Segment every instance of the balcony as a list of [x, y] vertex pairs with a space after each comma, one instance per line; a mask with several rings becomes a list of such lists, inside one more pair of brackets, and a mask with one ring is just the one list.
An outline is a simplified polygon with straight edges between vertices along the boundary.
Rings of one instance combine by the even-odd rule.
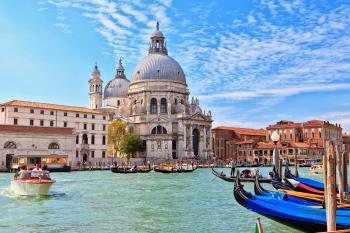
[[89, 150], [89, 144], [81, 144], [81, 150]]

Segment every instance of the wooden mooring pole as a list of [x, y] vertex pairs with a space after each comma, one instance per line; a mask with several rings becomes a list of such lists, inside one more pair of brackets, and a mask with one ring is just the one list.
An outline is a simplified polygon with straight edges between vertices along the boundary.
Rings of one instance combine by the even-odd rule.
[[348, 198], [348, 182], [347, 175], [348, 177], [347, 167], [349, 158], [348, 155], [349, 151], [346, 149], [345, 149], [342, 154], [343, 158], [343, 174], [344, 180], [343, 178], [344, 186], [344, 192], [345, 198]]
[[336, 229], [336, 155], [334, 145], [332, 141], [329, 141], [326, 143], [327, 147], [326, 153], [324, 161], [325, 189], [325, 201], [326, 207], [327, 227], [327, 231], [335, 231]]
[[295, 176], [299, 176], [298, 167], [297, 157], [297, 153], [294, 154], [294, 158], [295, 172]]
[[339, 199], [340, 203], [344, 203], [344, 191], [345, 191], [344, 187], [345, 183], [344, 185], [343, 166], [344, 168], [343, 159], [343, 151], [341, 151], [341, 149], [339, 145], [337, 145], [335, 146], [336, 152], [336, 158], [338, 171], [339, 179]]

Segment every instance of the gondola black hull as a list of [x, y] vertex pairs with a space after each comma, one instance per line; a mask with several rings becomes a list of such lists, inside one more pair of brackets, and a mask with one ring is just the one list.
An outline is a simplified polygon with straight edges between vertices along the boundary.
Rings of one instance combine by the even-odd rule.
[[51, 172], [71, 172], [71, 167], [69, 166], [65, 166], [61, 167], [48, 167], [44, 170], [47, 170]]
[[[229, 177], [218, 172], [214, 169], [212, 169], [212, 174], [223, 180], [229, 182], [235, 182], [237, 176]], [[255, 181], [255, 177], [249, 178], [242, 178], [241, 176], [240, 181], [243, 182], [253, 182]], [[259, 182], [262, 183], [271, 183], [271, 179], [269, 178], [259, 178]]]
[[188, 173], [192, 172], [196, 170], [196, 167], [195, 169], [187, 170], [179, 170], [173, 169], [175, 170], [162, 169], [154, 168], [154, 171], [157, 172], [170, 174], [168, 173]]
[[112, 167], [111, 170], [111, 172], [116, 173], [125, 174], [140, 173], [147, 173], [151, 171], [153, 169], [137, 170], [138, 169], [133, 170], [121, 168]]

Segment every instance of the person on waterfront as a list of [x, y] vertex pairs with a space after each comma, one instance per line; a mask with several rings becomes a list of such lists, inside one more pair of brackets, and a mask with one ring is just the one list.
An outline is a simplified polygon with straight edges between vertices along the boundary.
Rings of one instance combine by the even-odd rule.
[[235, 173], [235, 165], [232, 159], [230, 163], [231, 167], [231, 174], [230, 172], [231, 177], [233, 177]]
[[34, 171], [42, 171], [42, 170], [39, 163], [35, 164], [35, 167], [31, 170]]

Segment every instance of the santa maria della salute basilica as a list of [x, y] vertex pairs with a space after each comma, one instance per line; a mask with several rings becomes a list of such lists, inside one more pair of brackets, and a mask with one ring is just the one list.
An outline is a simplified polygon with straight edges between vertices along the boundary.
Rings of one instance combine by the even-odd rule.
[[98, 165], [110, 163], [112, 157], [108, 149], [108, 123], [114, 119], [119, 119], [127, 123], [127, 131], [139, 135], [144, 143], [145, 151], [138, 154], [137, 160], [158, 162], [176, 159], [197, 159], [204, 160], [212, 158], [212, 149], [211, 130], [212, 120], [211, 111], [206, 112], [201, 109], [197, 98], [189, 98], [189, 92], [186, 82], [185, 74], [179, 63], [169, 56], [164, 36], [157, 23], [157, 29], [152, 33], [148, 55], [143, 58], [135, 68], [129, 80], [125, 75], [122, 62], [120, 59], [114, 78], [104, 86], [99, 69], [96, 64], [89, 80], [89, 107], [78, 107], [48, 103], [13, 100], [0, 104], [0, 169], [9, 169], [24, 164], [33, 167], [35, 163], [58, 164], [63, 165], [68, 164], [73, 168], [83, 164]]
[[115, 76], [103, 89], [103, 82], [100, 77], [100, 72], [96, 65], [90, 78], [89, 108], [101, 111], [127, 122], [129, 132], [135, 133], [141, 136], [145, 143], [146, 147], [146, 158], [151, 159], [185, 159], [190, 158], [207, 159], [211, 157], [211, 127], [212, 119], [210, 110], [207, 113], [200, 108], [198, 99], [193, 97], [189, 99], [189, 90], [187, 87], [185, 74], [178, 62], [169, 56], [164, 36], [157, 24], [157, 28], [150, 37], [151, 41], [148, 53], [138, 64], [135, 68], [130, 79], [125, 76], [123, 66], [120, 59]]

